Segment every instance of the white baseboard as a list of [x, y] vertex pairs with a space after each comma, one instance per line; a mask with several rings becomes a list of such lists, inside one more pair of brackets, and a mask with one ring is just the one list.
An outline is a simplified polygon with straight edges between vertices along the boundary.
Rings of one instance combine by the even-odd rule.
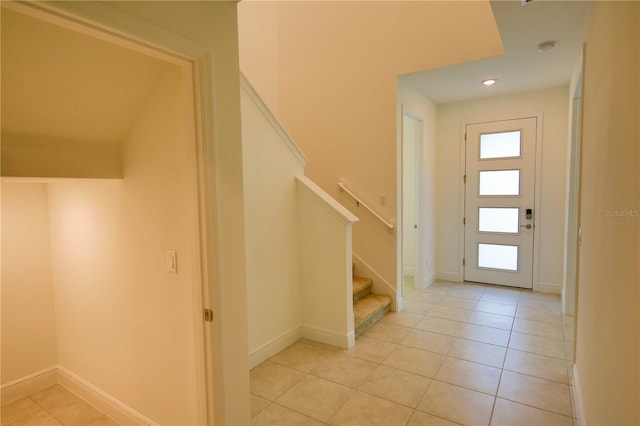
[[457, 272], [452, 272], [436, 271], [435, 276], [436, 279], [439, 280], [455, 282], [462, 282], [463, 280], [459, 273]]
[[585, 425], [584, 416], [584, 407], [582, 398], [577, 366], [574, 363], [573, 368], [573, 388], [574, 404], [576, 408], [575, 416], [577, 419], [577, 425], [581, 426]]
[[300, 325], [295, 327], [288, 331], [272, 339], [249, 353], [249, 367], [253, 368], [298, 340], [303, 337], [303, 326]]
[[309, 339], [319, 342], [342, 348], [351, 348], [355, 343], [355, 333], [353, 330], [345, 335], [325, 330], [319, 328], [306, 325], [302, 325], [302, 336]]
[[158, 425], [156, 423], [109, 395], [105, 392], [61, 366], [58, 366], [57, 370], [58, 376], [58, 383], [72, 392], [76, 394], [114, 420], [123, 425]]
[[553, 283], [538, 282], [536, 286], [534, 286], [534, 291], [542, 293], [553, 294], [561, 295], [562, 293], [562, 285]]
[[399, 312], [403, 310], [404, 308], [404, 298], [399, 296], [396, 302], [395, 311], [393, 312]]
[[1, 402], [4, 404], [11, 402], [58, 383], [57, 378], [57, 366], [53, 366], [48, 368], [16, 380], [14, 380], [2, 386], [1, 391]]

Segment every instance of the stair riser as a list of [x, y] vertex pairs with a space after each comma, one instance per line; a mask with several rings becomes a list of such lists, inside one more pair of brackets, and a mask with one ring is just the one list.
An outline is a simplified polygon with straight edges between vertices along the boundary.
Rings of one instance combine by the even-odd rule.
[[357, 325], [355, 329], [355, 337], [358, 337], [364, 333], [381, 319], [384, 315], [390, 311], [390, 304], [386, 304], [386, 305], [377, 310], [376, 312], [360, 324]]
[[371, 292], [371, 288], [370, 286], [365, 288], [359, 292], [353, 294], [353, 302], [354, 304], [364, 297], [370, 294]]

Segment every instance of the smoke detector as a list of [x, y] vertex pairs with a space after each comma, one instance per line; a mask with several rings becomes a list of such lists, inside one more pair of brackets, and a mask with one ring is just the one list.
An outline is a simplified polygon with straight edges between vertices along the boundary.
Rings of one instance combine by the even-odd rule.
[[543, 53], [553, 49], [555, 47], [556, 43], [555, 41], [546, 41], [544, 42], [539, 44], [537, 48], [538, 53]]

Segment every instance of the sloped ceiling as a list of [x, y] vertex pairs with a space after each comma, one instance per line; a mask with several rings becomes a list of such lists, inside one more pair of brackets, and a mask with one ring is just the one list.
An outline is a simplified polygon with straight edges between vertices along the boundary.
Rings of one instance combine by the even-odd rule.
[[91, 143], [120, 143], [152, 89], [156, 81], [166, 64], [161, 61], [119, 46], [2, 8], [1, 46], [2, 83], [2, 134], [27, 135], [62, 140]]

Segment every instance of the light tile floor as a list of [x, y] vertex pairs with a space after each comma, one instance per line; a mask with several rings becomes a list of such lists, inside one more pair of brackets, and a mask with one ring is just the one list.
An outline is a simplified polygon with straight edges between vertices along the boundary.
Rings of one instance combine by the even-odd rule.
[[405, 289], [405, 310], [389, 314], [357, 340], [353, 348], [344, 350], [302, 339], [253, 369], [250, 374], [252, 421], [253, 425], [446, 425], [457, 424], [480, 425], [574, 425], [570, 383], [571, 336], [569, 336], [570, 324], [563, 324], [559, 297], [502, 287], [484, 285], [436, 282], [427, 290]]
[[54, 385], [2, 406], [1, 425], [6, 426], [12, 425], [45, 426], [74, 425], [109, 426], [117, 426], [117, 423], [71, 392], [59, 385]]

